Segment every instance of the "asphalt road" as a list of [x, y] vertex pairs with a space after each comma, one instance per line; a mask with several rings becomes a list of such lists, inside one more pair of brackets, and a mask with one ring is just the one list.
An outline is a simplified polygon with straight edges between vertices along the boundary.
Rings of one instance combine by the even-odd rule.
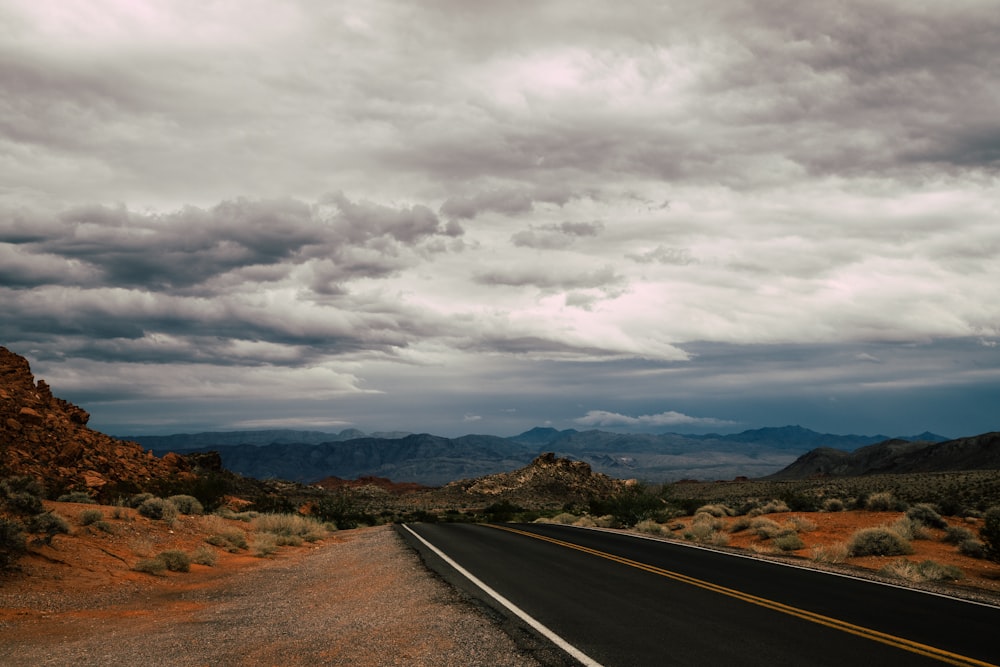
[[[413, 524], [400, 531], [421, 552], [427, 564], [453, 583], [498, 609], [502, 607], [406, 530], [410, 529], [594, 663], [608, 666], [673, 665], [836, 665], [918, 666], [923, 665], [990, 665], [1000, 662], [1000, 608], [707, 550], [620, 534], [547, 524], [485, 526], [469, 524]], [[564, 664], [579, 663], [560, 652]]]

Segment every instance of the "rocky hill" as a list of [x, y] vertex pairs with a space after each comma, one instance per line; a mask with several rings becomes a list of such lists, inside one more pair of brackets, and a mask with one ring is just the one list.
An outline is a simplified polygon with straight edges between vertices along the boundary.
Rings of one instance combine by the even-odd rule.
[[591, 499], [610, 497], [622, 489], [625, 482], [600, 473], [594, 473], [588, 463], [556, 457], [553, 453], [545, 453], [534, 459], [530, 464], [515, 471], [484, 476], [479, 478], [452, 482], [441, 489], [442, 493], [487, 502], [505, 501], [518, 505], [541, 507], [548, 505], [560, 506], [569, 503], [585, 503]]
[[35, 381], [27, 360], [0, 346], [0, 475], [30, 475], [43, 481], [52, 495], [71, 490], [86, 490], [93, 495], [114, 487], [141, 488], [151, 480], [188, 475], [191, 466], [177, 454], [158, 458], [135, 442], [121, 441], [88, 428], [89, 414], [81, 408], [54, 396], [44, 380]]
[[937, 472], [969, 470], [1000, 470], [1000, 431], [940, 442], [911, 442], [895, 439], [857, 449], [849, 452], [828, 448], [817, 448], [806, 453], [784, 469], [768, 477], [770, 479], [803, 479], [820, 476], [856, 476], [874, 474]]

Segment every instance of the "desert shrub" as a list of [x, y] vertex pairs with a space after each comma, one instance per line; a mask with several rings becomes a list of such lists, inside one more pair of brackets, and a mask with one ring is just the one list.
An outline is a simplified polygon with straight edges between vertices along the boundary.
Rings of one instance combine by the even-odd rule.
[[70, 525], [66, 519], [55, 512], [50, 511], [31, 517], [27, 524], [27, 528], [29, 532], [42, 534], [43, 536], [35, 539], [35, 542], [41, 544], [51, 544], [52, 538], [58, 534], [68, 534], [72, 531]]
[[848, 543], [848, 549], [851, 556], [881, 556], [904, 555], [912, 553], [913, 549], [909, 542], [891, 529], [883, 526], [858, 530], [851, 537]]
[[101, 520], [94, 523], [94, 527], [106, 533], [110, 534], [114, 534], [114, 529], [111, 523]]
[[29, 516], [39, 514], [45, 511], [41, 497], [28, 491], [15, 490], [6, 493], [4, 499], [7, 510], [16, 514]]
[[26, 541], [22, 525], [18, 522], [0, 517], [0, 570], [8, 569], [16, 560], [26, 552], [27, 548]]
[[140, 493], [132, 496], [128, 499], [128, 506], [134, 508], [138, 508], [147, 500], [155, 498], [154, 494], [150, 493]]
[[844, 543], [835, 543], [830, 545], [813, 547], [811, 555], [812, 559], [818, 562], [835, 564], [844, 562], [849, 555], [849, 551], [848, 546]]
[[891, 492], [887, 491], [875, 493], [868, 496], [864, 506], [868, 511], [891, 511], [900, 509], [900, 503]]
[[590, 510], [594, 514], [610, 514], [614, 519], [616, 526], [625, 528], [630, 527], [645, 519], [651, 519], [666, 508], [666, 501], [651, 489], [643, 484], [635, 484], [625, 488], [608, 500], [592, 500]]
[[755, 535], [764, 539], [769, 539], [778, 535], [782, 529], [778, 523], [770, 519], [762, 517], [758, 517], [751, 520], [750, 529]]
[[787, 532], [773, 538], [771, 544], [783, 551], [793, 551], [803, 548], [805, 545], [796, 532]]
[[780, 494], [781, 500], [789, 509], [789, 511], [804, 512], [814, 512], [819, 511], [821, 504], [819, 497], [812, 493], [789, 489]]
[[191, 558], [188, 554], [180, 550], [168, 550], [158, 554], [157, 559], [161, 560], [169, 571], [178, 572], [187, 572], [190, 570]]
[[931, 536], [926, 526], [905, 516], [892, 523], [890, 527], [891, 529], [905, 539], [909, 540], [920, 539], [930, 539]]
[[153, 558], [140, 559], [133, 568], [133, 570], [150, 574], [162, 574], [167, 568], [166, 563], [161, 559], [157, 557]]
[[786, 524], [788, 527], [792, 528], [797, 532], [811, 532], [817, 530], [817, 524], [814, 522], [806, 518], [797, 516], [794, 516], [789, 518]]
[[735, 511], [729, 507], [722, 504], [706, 504], [696, 509], [695, 514], [706, 513], [714, 517], [720, 517], [735, 516]]
[[316, 518], [293, 514], [264, 514], [254, 519], [253, 526], [258, 532], [269, 533], [284, 539], [282, 544], [297, 545], [304, 541], [313, 542], [323, 538], [326, 534], [323, 523]]
[[974, 558], [983, 559], [987, 557], [987, 552], [984, 543], [974, 538], [969, 538], [958, 543], [958, 551], [963, 555]]
[[580, 527], [596, 527], [597, 524], [594, 518], [587, 515], [579, 517], [574, 521], [572, 525]]
[[935, 507], [928, 503], [920, 503], [910, 507], [906, 512], [906, 517], [912, 521], [922, 524], [928, 527], [942, 529], [948, 525], [938, 512]]
[[906, 559], [900, 559], [881, 568], [880, 573], [890, 576], [916, 582], [923, 581], [952, 581], [961, 579], [964, 575], [960, 569], [954, 566], [941, 564], [931, 560], [926, 560], [919, 563], [915, 563]]
[[578, 520], [577, 516], [567, 512], [562, 512], [551, 518], [550, 522], [559, 524], [570, 525], [574, 524]]
[[663, 525], [650, 519], [642, 520], [634, 526], [634, 530], [643, 533], [654, 535], [662, 535], [670, 532]]
[[217, 559], [216, 553], [211, 549], [203, 545], [198, 546], [192, 555], [192, 562], [196, 564], [208, 566], [215, 566]]
[[839, 498], [829, 498], [824, 500], [821, 507], [823, 512], [841, 512], [845, 510], [845, 503]]
[[211, 535], [204, 540], [209, 544], [223, 548], [232, 553], [248, 548], [248, 544], [246, 534], [241, 530], [234, 528], [223, 530], [219, 533]]
[[158, 497], [150, 497], [143, 501], [138, 507], [138, 511], [141, 515], [154, 520], [172, 521], [178, 517], [178, 511], [175, 505], [169, 501]]
[[277, 551], [279, 545], [278, 544], [277, 536], [272, 533], [259, 533], [252, 538], [251, 549], [254, 556], [261, 557], [265, 557], [271, 555]]
[[96, 504], [96, 502], [87, 491], [73, 491], [68, 493], [60, 495], [56, 500], [60, 502], [67, 502], [91, 504]]
[[747, 529], [751, 526], [752, 521], [750, 517], [745, 516], [741, 516], [731, 523], [729, 530], [732, 533], [737, 533]]
[[692, 520], [692, 524], [703, 524], [708, 526], [713, 530], [722, 530], [725, 526], [725, 522], [711, 514], [703, 512], [700, 512], [695, 514]]
[[181, 514], [190, 515], [198, 515], [203, 514], [204, 508], [201, 502], [193, 496], [181, 494], [170, 496], [167, 500], [173, 504]]
[[968, 528], [960, 526], [948, 526], [945, 530], [945, 534], [942, 539], [943, 542], [956, 545], [966, 540], [975, 539], [975, 534]]
[[759, 508], [761, 514], [782, 513], [790, 511], [789, 507], [783, 500], [772, 499]]
[[89, 509], [81, 512], [79, 516], [79, 522], [81, 526], [85, 526], [93, 524], [103, 519], [103, 514], [101, 510], [93, 509]]
[[612, 528], [615, 524], [615, 519], [610, 515], [602, 515], [600, 516], [595, 516], [593, 519], [596, 527], [607, 528]]
[[985, 556], [990, 560], [1000, 562], [1000, 506], [995, 506], [988, 509], [985, 513], [983, 517], [984, 522], [979, 531], [980, 539], [984, 546]]

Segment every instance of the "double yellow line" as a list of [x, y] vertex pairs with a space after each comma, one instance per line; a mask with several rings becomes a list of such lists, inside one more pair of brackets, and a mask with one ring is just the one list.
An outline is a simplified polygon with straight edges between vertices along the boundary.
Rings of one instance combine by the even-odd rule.
[[950, 665], [984, 667], [998, 667], [995, 665], [933, 647], [825, 616], [705, 581], [619, 556], [550, 537], [537, 534], [507, 526], [489, 525], [493, 528], [537, 539], [592, 555], [740, 600], [802, 619], [901, 649], [916, 654], [935, 659]]

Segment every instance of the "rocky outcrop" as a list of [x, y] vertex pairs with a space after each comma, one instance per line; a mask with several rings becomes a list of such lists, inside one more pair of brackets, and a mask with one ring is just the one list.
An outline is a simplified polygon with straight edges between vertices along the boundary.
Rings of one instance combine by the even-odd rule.
[[490, 475], [476, 479], [454, 482], [444, 487], [441, 491], [461, 494], [471, 498], [503, 500], [528, 506], [535, 506], [547, 504], [583, 503], [595, 498], [606, 498], [620, 491], [626, 483], [600, 473], [594, 473], [588, 463], [557, 457], [552, 453], [545, 453], [534, 459], [529, 465], [515, 471]]
[[183, 457], [158, 458], [137, 443], [117, 440], [87, 427], [90, 415], [78, 406], [53, 396], [48, 384], [42, 379], [36, 383], [27, 360], [0, 346], [0, 474], [30, 475], [44, 482], [49, 491], [56, 493], [67, 490], [88, 490], [94, 494], [113, 487], [142, 488], [152, 480], [189, 475], [190, 465]]

